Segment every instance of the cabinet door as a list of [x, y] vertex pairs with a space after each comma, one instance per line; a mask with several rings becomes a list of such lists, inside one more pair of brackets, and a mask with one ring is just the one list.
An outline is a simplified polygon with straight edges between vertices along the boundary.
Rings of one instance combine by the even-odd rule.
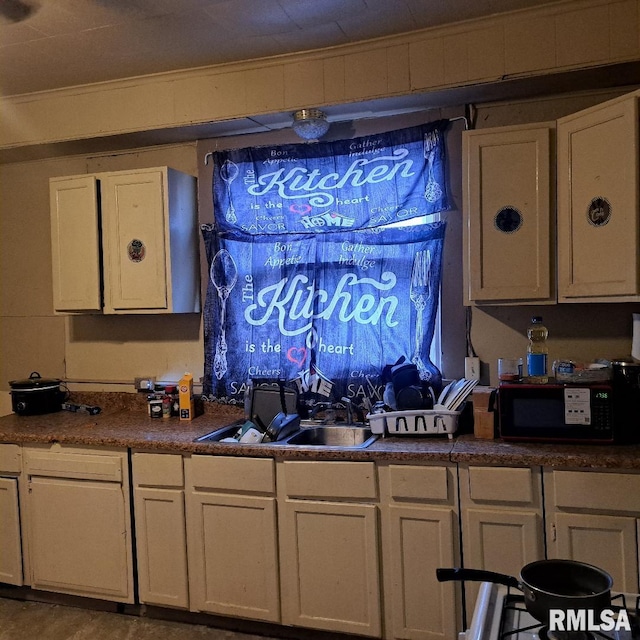
[[585, 514], [556, 513], [551, 524], [551, 539], [548, 550], [549, 557], [567, 558], [592, 564], [608, 572], [613, 578], [616, 591], [639, 592], [638, 555], [636, 519], [631, 517]]
[[188, 590], [184, 499], [184, 491], [179, 489], [166, 489], [137, 487], [134, 491], [134, 498], [139, 590], [140, 601], [144, 603], [183, 608], [188, 608]]
[[19, 515], [17, 478], [0, 478], [0, 582], [16, 585], [23, 585], [22, 558], [22, 550]]
[[551, 249], [553, 245], [551, 201], [552, 167], [550, 160], [551, 125], [537, 125], [470, 131], [463, 134], [464, 174], [463, 183], [465, 259], [465, 302], [526, 301], [551, 301], [555, 296], [553, 263]]
[[[484, 569], [510, 575], [517, 575], [525, 564], [545, 558], [542, 518], [538, 512], [512, 509], [484, 509], [469, 508], [464, 511], [463, 533], [464, 567], [475, 569]], [[472, 613], [479, 587], [479, 583], [465, 582], [465, 590], [467, 599], [468, 615]]]
[[92, 176], [76, 176], [67, 178], [55, 178], [50, 180], [50, 206], [52, 245], [53, 289], [54, 311], [100, 311], [102, 307], [100, 249], [99, 232], [100, 224], [96, 177]]
[[558, 120], [558, 245], [559, 299], [563, 301], [636, 299], [640, 293], [638, 237], [639, 221], [638, 170], [638, 98], [640, 91], [634, 95], [606, 103]]
[[388, 521], [385, 531], [388, 538], [385, 542], [385, 559], [390, 563], [386, 575], [390, 582], [385, 588], [391, 609], [392, 631], [387, 637], [416, 640], [441, 638], [445, 640], [456, 636], [455, 586], [453, 582], [439, 583], [436, 578], [436, 568], [456, 566], [453, 540], [455, 535], [454, 523], [455, 513], [452, 509], [429, 508], [391, 505], [388, 510]]
[[280, 531], [281, 555], [283, 623], [326, 630], [379, 637], [381, 633], [381, 618], [378, 543], [377, 507], [373, 505], [292, 500], [286, 500], [283, 507]]
[[168, 304], [167, 291], [167, 245], [168, 231], [166, 221], [167, 202], [166, 187], [166, 171], [161, 169], [119, 172], [104, 175], [101, 179], [103, 212], [105, 283], [105, 311], [152, 309], [166, 309]]
[[122, 485], [118, 483], [43, 477], [31, 477], [28, 490], [29, 532], [31, 571], [31, 584], [33, 588], [131, 603], [134, 598], [130, 548], [128, 503], [125, 499]]
[[189, 525], [189, 574], [192, 610], [277, 622], [280, 621], [276, 524], [276, 499], [272, 497], [262, 497], [201, 493], [193, 492], [189, 497], [188, 521]]

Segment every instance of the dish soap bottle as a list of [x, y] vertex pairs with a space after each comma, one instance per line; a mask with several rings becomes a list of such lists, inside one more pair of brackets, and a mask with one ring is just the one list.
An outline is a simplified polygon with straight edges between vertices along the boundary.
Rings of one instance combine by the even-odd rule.
[[538, 316], [534, 316], [531, 320], [531, 324], [527, 330], [527, 336], [529, 340], [527, 351], [528, 382], [536, 384], [546, 384], [548, 381], [547, 366], [548, 354], [547, 340], [548, 334], [548, 329], [544, 326], [542, 317]]

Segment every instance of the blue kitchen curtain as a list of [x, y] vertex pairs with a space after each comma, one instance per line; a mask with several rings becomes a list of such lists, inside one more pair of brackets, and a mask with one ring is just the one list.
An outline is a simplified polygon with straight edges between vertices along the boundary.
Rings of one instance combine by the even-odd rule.
[[323, 232], [371, 228], [442, 211], [448, 208], [445, 184], [445, 157], [444, 132], [449, 121], [438, 122], [381, 134], [340, 141], [237, 149], [213, 153], [214, 166], [212, 186], [216, 228], [220, 231], [238, 230], [254, 235]]
[[441, 374], [429, 358], [438, 304], [445, 222], [386, 228], [388, 224], [448, 209], [443, 135], [448, 123], [443, 122], [344, 141], [232, 150], [214, 153], [213, 194], [215, 224], [202, 226], [210, 274], [204, 313], [205, 369], [203, 392], [206, 398], [233, 403], [241, 402], [249, 379], [285, 379], [309, 404], [319, 400], [334, 402], [345, 396], [358, 400], [366, 396], [373, 402], [382, 399], [382, 368], [403, 356], [416, 364], [423, 380], [439, 386]]

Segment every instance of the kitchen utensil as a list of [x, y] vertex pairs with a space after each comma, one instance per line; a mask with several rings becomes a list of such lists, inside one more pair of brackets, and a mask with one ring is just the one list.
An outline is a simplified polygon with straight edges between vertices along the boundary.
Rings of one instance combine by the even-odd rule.
[[631, 357], [618, 359], [612, 362], [614, 392], [619, 415], [618, 421], [621, 432], [621, 441], [628, 443], [640, 442], [640, 430], [637, 425], [639, 420], [630, 417], [640, 415], [640, 362]]
[[61, 408], [66, 411], [74, 412], [87, 413], [90, 415], [96, 415], [101, 412], [101, 408], [98, 406], [94, 406], [82, 404], [62, 403]]
[[212, 261], [210, 271], [210, 278], [217, 292], [220, 302], [221, 309], [220, 314], [220, 335], [216, 343], [214, 358], [214, 373], [219, 381], [227, 371], [227, 362], [226, 357], [227, 349], [225, 324], [226, 316], [226, 303], [230, 293], [237, 281], [238, 274], [237, 267], [230, 253], [225, 248], [217, 252]]
[[417, 367], [421, 379], [425, 380], [429, 378], [429, 374], [421, 358], [420, 354], [423, 347], [424, 336], [423, 319], [423, 314], [431, 295], [430, 288], [430, 277], [431, 257], [429, 249], [416, 252], [413, 263], [410, 287], [410, 299], [413, 303], [416, 310], [416, 320], [415, 343], [414, 355], [412, 361]]
[[432, 409], [434, 404], [433, 395], [433, 390], [429, 387], [425, 385], [410, 385], [399, 390], [396, 394], [396, 404], [398, 410]]
[[458, 380], [457, 380], [450, 384], [447, 392], [444, 396], [438, 403], [442, 405], [441, 408], [448, 408], [451, 400], [455, 397], [465, 384], [465, 379], [463, 378]]
[[448, 384], [441, 392], [433, 408], [436, 410], [447, 410], [454, 411], [458, 409], [466, 399], [478, 382], [479, 381], [462, 378]]
[[441, 393], [433, 409], [443, 409], [448, 408], [450, 401], [455, 397], [465, 384], [465, 379], [458, 379], [460, 380], [455, 380], [446, 386]]
[[424, 135], [423, 150], [424, 156], [427, 162], [427, 175], [428, 177], [424, 195], [427, 202], [434, 203], [442, 197], [442, 190], [438, 183], [434, 178], [433, 171], [433, 165], [435, 158], [435, 153], [437, 148], [438, 136], [437, 132], [431, 132]]
[[476, 380], [466, 380], [465, 383], [455, 396], [449, 400], [448, 400], [446, 405], [448, 409], [454, 411], [458, 409], [466, 399], [473, 389], [479, 382]]
[[536, 561], [526, 565], [521, 569], [519, 579], [508, 575], [482, 570], [456, 568], [448, 569], [436, 569], [437, 581], [477, 581], [498, 583], [521, 590], [524, 594], [525, 607], [532, 616], [544, 624], [548, 624], [550, 609], [569, 610], [594, 610], [596, 618], [605, 609], [611, 606], [611, 588], [614, 582], [609, 574], [595, 566], [572, 560], [554, 559]]
[[283, 412], [279, 412], [274, 417], [266, 429], [265, 434], [265, 440], [273, 442], [279, 441], [284, 439], [300, 428], [300, 416], [297, 414], [288, 414]]
[[220, 169], [220, 177], [225, 182], [229, 204], [225, 216], [226, 221], [232, 224], [237, 223], [237, 217], [235, 213], [235, 208], [233, 205], [231, 194], [231, 183], [237, 176], [239, 172], [238, 166], [227, 158]]
[[612, 362], [614, 384], [618, 384], [623, 386], [627, 386], [632, 389], [640, 390], [640, 361], [636, 361], [632, 358], [621, 358], [613, 361]]
[[446, 385], [442, 390], [438, 397], [436, 401], [436, 405], [440, 405], [441, 406], [443, 405], [443, 401], [446, 397], [450, 390], [457, 381], [454, 380]]
[[43, 379], [38, 372], [33, 371], [28, 379], [10, 381], [12, 404], [12, 410], [18, 415], [30, 415], [45, 414], [60, 411], [67, 394], [66, 390], [61, 390], [61, 379]]
[[287, 414], [295, 414], [297, 406], [297, 392], [293, 389], [282, 386], [277, 382], [267, 385], [256, 385], [250, 391], [250, 395], [248, 402], [247, 410], [251, 420], [256, 421], [257, 418], [265, 427], [269, 425], [277, 414], [281, 412]]
[[396, 395], [403, 388], [413, 385], [420, 385], [420, 378], [417, 366], [411, 362], [405, 361], [392, 367], [391, 368], [391, 378]]

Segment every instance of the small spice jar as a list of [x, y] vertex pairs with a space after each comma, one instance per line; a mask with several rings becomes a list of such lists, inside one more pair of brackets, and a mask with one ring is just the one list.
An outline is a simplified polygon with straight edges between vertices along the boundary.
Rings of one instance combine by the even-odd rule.
[[162, 417], [167, 418], [171, 417], [172, 405], [172, 399], [170, 395], [165, 394], [162, 400]]
[[149, 414], [151, 418], [162, 418], [163, 414], [163, 402], [161, 398], [153, 398], [148, 401], [149, 410]]

